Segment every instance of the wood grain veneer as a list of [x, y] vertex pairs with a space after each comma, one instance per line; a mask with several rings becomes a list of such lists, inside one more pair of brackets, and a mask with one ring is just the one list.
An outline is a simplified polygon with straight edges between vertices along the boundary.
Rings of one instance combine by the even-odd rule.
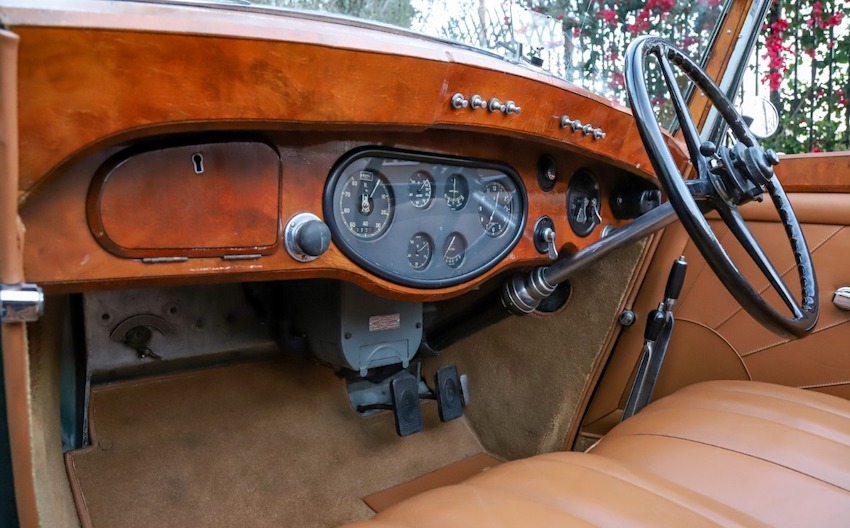
[[[416, 300], [446, 298], [474, 288], [504, 270], [545, 264], [549, 260], [534, 249], [532, 228], [537, 218], [545, 213], [555, 220], [558, 248], [572, 252], [599, 239], [601, 228], [584, 239], [574, 236], [566, 223], [565, 193], [568, 180], [578, 168], [589, 167], [600, 175], [605, 193], [630, 172], [634, 177], [655, 178], [629, 110], [538, 71], [439, 42], [324, 21], [257, 13], [242, 17], [214, 9], [63, 1], [36, 10], [22, 6], [2, 8], [8, 24], [21, 36], [19, 98], [21, 147], [19, 197], [29, 240], [25, 255], [26, 276], [52, 292], [157, 284], [320, 277], [350, 280], [378, 293]], [[528, 190], [529, 221], [516, 248], [493, 269], [473, 281], [451, 288], [424, 290], [398, 286], [364, 272], [334, 246], [318, 260], [307, 264], [294, 261], [276, 244], [268, 257], [244, 262], [222, 261], [203, 248], [222, 241], [206, 242], [190, 249], [208, 257], [155, 265], [110, 254], [98, 245], [85, 218], [86, 193], [97, 170], [110, 156], [148, 141], [191, 141], [194, 136], [216, 134], [228, 139], [249, 132], [278, 149], [283, 166], [278, 216], [282, 222], [301, 211], [322, 215], [322, 187], [333, 163], [352, 148], [371, 145], [500, 161], [515, 167]], [[449, 102], [455, 92], [514, 100], [523, 109], [520, 115], [452, 108]], [[536, 163], [543, 153], [557, 158], [561, 177], [552, 192], [542, 192], [536, 184]], [[608, 136], [601, 140], [558, 126], [562, 114], [602, 128]], [[143, 247], [151, 240], [151, 233], [133, 233], [132, 223], [112, 215], [126, 246]], [[667, 138], [680, 166], [688, 165], [680, 143]], [[605, 202], [601, 211], [606, 224], [618, 225]], [[180, 247], [188, 238], [165, 241]]]
[[93, 235], [104, 248], [116, 255], [129, 258], [192, 257], [257, 254], [266, 255], [274, 252], [279, 239], [280, 161], [274, 148], [261, 142], [234, 141], [228, 142], [194, 144], [161, 148], [154, 146], [142, 151], [123, 152], [113, 157], [98, 169], [89, 189], [86, 208], [88, 222]]

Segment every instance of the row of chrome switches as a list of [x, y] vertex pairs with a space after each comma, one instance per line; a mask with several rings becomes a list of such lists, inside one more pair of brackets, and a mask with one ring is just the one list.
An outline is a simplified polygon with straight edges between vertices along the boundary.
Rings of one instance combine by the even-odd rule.
[[477, 94], [473, 95], [468, 100], [462, 93], [455, 93], [452, 97], [450, 101], [452, 108], [456, 109], [469, 108], [475, 110], [479, 108], [486, 109], [492, 112], [500, 111], [507, 115], [516, 114], [520, 114], [522, 109], [514, 101], [510, 100], [503, 103], [497, 98], [493, 97], [488, 101]]
[[570, 127], [574, 131], [580, 131], [587, 135], [591, 135], [592, 133], [594, 139], [603, 139], [606, 137], [606, 133], [602, 129], [589, 124], [582, 124], [580, 120], [576, 119], [570, 119], [568, 115], [563, 115], [560, 119], [560, 124], [561, 128], [566, 128]]

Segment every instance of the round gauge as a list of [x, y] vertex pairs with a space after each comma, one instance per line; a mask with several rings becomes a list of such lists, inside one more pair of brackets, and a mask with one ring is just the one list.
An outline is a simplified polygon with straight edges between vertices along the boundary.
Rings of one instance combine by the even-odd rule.
[[484, 185], [483, 192], [483, 197], [478, 209], [480, 223], [487, 234], [492, 237], [497, 237], [506, 231], [512, 217], [513, 196], [513, 192], [508, 190], [504, 184], [498, 181], [492, 181]]
[[466, 241], [460, 233], [456, 232], [452, 232], [446, 239], [444, 243], [443, 257], [446, 264], [451, 268], [457, 268], [463, 263], [466, 253], [467, 246]]
[[412, 236], [409, 241], [407, 254], [408, 262], [413, 270], [421, 270], [426, 268], [430, 262], [433, 251], [433, 240], [426, 234], [421, 232]]
[[409, 180], [408, 193], [408, 198], [413, 206], [420, 209], [425, 209], [431, 203], [433, 196], [434, 180], [426, 171], [420, 170], [412, 175]]
[[351, 233], [357, 237], [365, 239], [376, 238], [386, 231], [392, 219], [394, 209], [392, 192], [383, 176], [372, 171], [362, 170], [351, 175], [345, 182], [340, 192], [338, 206], [342, 222]]
[[446, 203], [451, 210], [457, 211], [463, 208], [467, 203], [469, 195], [469, 186], [465, 177], [459, 173], [455, 173], [450, 176], [447, 181], [444, 196]]

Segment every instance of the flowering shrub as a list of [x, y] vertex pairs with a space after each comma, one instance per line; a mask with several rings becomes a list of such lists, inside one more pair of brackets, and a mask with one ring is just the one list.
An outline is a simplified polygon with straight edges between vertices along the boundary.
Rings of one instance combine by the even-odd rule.
[[779, 112], [781, 128], [776, 136], [764, 142], [769, 146], [786, 153], [850, 150], [850, 108], [847, 103], [850, 92], [850, 77], [848, 71], [850, 52], [850, 30], [847, 17], [849, 7], [845, 0], [776, 0], [767, 21], [763, 27], [759, 45], [750, 66], [756, 78], [753, 86], [744, 86], [745, 92], [756, 92], [769, 97]]
[[[637, 35], [649, 33], [663, 37], [675, 43], [692, 57], [699, 59], [709, 46], [714, 29], [723, 11], [723, 0], [649, 0], [645, 1], [631, 0], [526, 0], [526, 5], [531, 9], [561, 19], [566, 39], [565, 76], [571, 81], [624, 104], [626, 100], [623, 76], [625, 49]], [[654, 92], [656, 103], [665, 99], [666, 89], [661, 79], [650, 71], [650, 89]], [[673, 115], [671, 106], [661, 106], [658, 114], [664, 123], [670, 123]]]
[[[491, 50], [514, 60], [530, 60], [558, 76], [623, 104], [627, 103], [624, 76], [624, 60], [626, 47], [639, 34], [650, 33], [664, 37], [676, 43], [692, 57], [701, 58], [708, 47], [724, 7], [724, 0], [593, 0], [458, 0], [462, 15], [450, 17], [441, 30], [441, 36]], [[665, 99], [666, 89], [662, 80], [650, 71], [649, 84], [658, 102]], [[664, 124], [670, 125], [673, 115], [672, 106], [659, 106], [659, 116]]]

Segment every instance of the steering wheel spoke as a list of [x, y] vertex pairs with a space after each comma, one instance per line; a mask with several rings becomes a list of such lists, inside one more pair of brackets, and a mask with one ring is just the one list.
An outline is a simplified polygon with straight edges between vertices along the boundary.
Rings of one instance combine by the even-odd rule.
[[661, 67], [662, 75], [671, 97], [679, 125], [683, 133], [686, 144], [691, 160], [699, 160], [699, 164], [700, 174], [704, 174], [702, 165], [704, 164], [703, 159], [699, 151], [701, 140], [686, 103], [670, 64], [664, 49], [661, 49], [657, 54]]
[[729, 206], [717, 208], [722, 219], [750, 257], [756, 264], [785, 304], [792, 312], [795, 318], [804, 317], [796, 301], [770, 260], [764, 253], [761, 247], [748, 228], [737, 207]]

